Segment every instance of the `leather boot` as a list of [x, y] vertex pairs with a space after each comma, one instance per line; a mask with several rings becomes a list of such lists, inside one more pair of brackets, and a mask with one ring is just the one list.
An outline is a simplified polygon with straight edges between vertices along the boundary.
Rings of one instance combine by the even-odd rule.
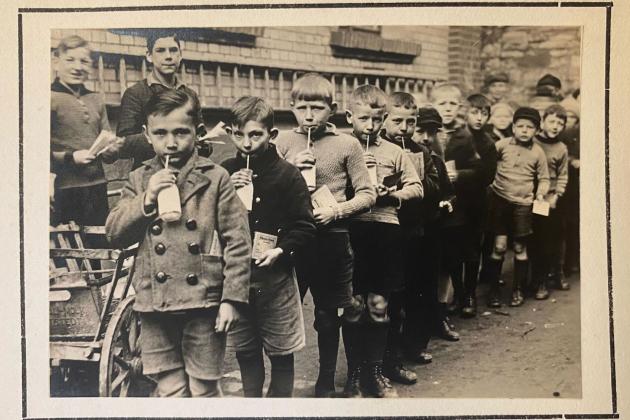
[[362, 365], [360, 364], [348, 369], [348, 375], [346, 383], [344, 387], [344, 397], [349, 398], [360, 398], [363, 396], [361, 390], [361, 383]]
[[464, 318], [471, 318], [477, 316], [477, 311], [476, 292], [478, 275], [479, 265], [479, 261], [467, 261], [465, 264], [464, 289], [464, 298], [461, 307], [461, 316]]
[[396, 398], [398, 395], [395, 389], [387, 378], [383, 374], [383, 366], [381, 362], [369, 364], [362, 381], [362, 388], [366, 395], [379, 398]]
[[441, 303], [438, 305], [439, 311], [438, 320], [435, 331], [435, 336], [443, 339], [447, 341], [459, 341], [459, 334], [451, 329], [446, 314], [445, 304]]
[[524, 303], [525, 298], [522, 292], [522, 287], [525, 282], [527, 278], [529, 266], [529, 260], [519, 260], [515, 258], [514, 261], [514, 278], [512, 298], [509, 306], [515, 307], [520, 306]]
[[535, 294], [535, 299], [538, 300], [546, 300], [549, 296], [549, 292], [547, 288], [547, 278], [546, 274], [541, 276], [537, 277], [537, 290]]
[[501, 306], [500, 295], [500, 289], [498, 281], [501, 274], [502, 268], [503, 260], [498, 260], [488, 257], [485, 270], [490, 286], [487, 299], [487, 306], [493, 308], [498, 308]]

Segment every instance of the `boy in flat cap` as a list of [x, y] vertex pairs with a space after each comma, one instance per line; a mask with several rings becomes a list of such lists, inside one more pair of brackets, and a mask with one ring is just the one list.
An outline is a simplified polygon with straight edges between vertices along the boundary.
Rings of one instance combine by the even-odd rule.
[[514, 137], [500, 140], [495, 144], [497, 152], [497, 168], [489, 199], [488, 218], [488, 230], [494, 235], [494, 246], [486, 268], [491, 287], [488, 303], [489, 307], [500, 307], [498, 282], [507, 245], [507, 240], [509, 233], [514, 239], [514, 272], [513, 291], [510, 306], [520, 306], [524, 301], [522, 287], [526, 280], [529, 266], [526, 244], [526, 240], [532, 232], [532, 210], [534, 199], [542, 201], [549, 188], [549, 177], [547, 161], [544, 150], [533, 141], [541, 121], [538, 111], [532, 108], [522, 107], [515, 112], [513, 120]]

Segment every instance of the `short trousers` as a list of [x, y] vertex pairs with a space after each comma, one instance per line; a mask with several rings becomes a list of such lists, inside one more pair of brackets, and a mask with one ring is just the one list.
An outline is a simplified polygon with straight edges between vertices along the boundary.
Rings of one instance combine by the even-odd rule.
[[316, 235], [315, 239], [296, 256], [296, 270], [301, 287], [310, 289], [316, 307], [327, 309], [348, 307], [352, 305], [352, 288], [353, 254], [350, 243], [348, 232], [331, 231], [319, 230]]
[[63, 189], [56, 189], [55, 196], [54, 210], [51, 222], [54, 225], [61, 223], [66, 223], [73, 221], [82, 226], [101, 226], [105, 224], [109, 211], [107, 192], [107, 183], [89, 186]]
[[489, 196], [488, 221], [488, 231], [496, 235], [511, 235], [515, 238], [523, 238], [528, 236], [533, 232], [532, 227], [532, 205], [523, 205], [510, 202], [493, 192]]
[[384, 295], [390, 292], [403, 289], [404, 283], [404, 256], [402, 231], [399, 225], [374, 222], [352, 222], [350, 226], [350, 236], [354, 257], [353, 284], [353, 291], [355, 295], [360, 294], [374, 293]]
[[292, 270], [284, 267], [277, 269], [253, 269], [252, 284], [256, 286], [250, 288], [249, 304], [244, 308], [239, 321], [236, 326], [228, 335], [228, 347], [237, 351], [244, 351], [255, 350], [262, 347], [269, 356], [278, 356], [292, 354], [305, 346], [305, 334], [303, 314], [297, 282]]
[[143, 373], [152, 375], [183, 367], [188, 375], [203, 380], [217, 380], [221, 378], [226, 345], [226, 333], [215, 333], [215, 321], [219, 307], [207, 309], [198, 309], [173, 313], [151, 312], [139, 312], [141, 324], [141, 334], [140, 339], [142, 355]]

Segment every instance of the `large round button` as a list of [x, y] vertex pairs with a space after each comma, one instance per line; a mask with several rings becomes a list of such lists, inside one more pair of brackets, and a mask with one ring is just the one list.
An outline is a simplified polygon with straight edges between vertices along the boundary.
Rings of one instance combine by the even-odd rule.
[[188, 249], [190, 253], [196, 255], [200, 253], [200, 247], [198, 243], [194, 242], [190, 242], [189, 244], [188, 242]]
[[198, 284], [198, 278], [196, 274], [188, 274], [186, 277], [186, 281], [189, 285], [193, 286]]
[[167, 274], [161, 271], [155, 274], [155, 278], [157, 282], [162, 283], [164, 283], [167, 279]]
[[191, 218], [186, 221], [185, 224], [188, 230], [194, 230], [197, 228], [197, 224], [196, 220]]
[[150, 230], [153, 235], [160, 235], [162, 232], [162, 226], [160, 222], [158, 221], [156, 221], [156, 222], [152, 224]]
[[260, 203], [261, 202], [261, 198], [260, 197], [256, 197], [255, 200], [256, 203]]
[[162, 243], [157, 243], [154, 248], [156, 253], [159, 255], [163, 255], [164, 254], [166, 250], [166, 246]]

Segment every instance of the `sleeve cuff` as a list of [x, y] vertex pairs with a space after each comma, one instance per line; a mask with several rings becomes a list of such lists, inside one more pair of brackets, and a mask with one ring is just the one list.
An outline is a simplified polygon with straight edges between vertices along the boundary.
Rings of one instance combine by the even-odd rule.
[[146, 210], [145, 205], [144, 205], [146, 193], [142, 194], [142, 199], [140, 203], [142, 215], [147, 218], [155, 217], [157, 214], [157, 206], [153, 206], [152, 210], [151, 211], [147, 213]]

